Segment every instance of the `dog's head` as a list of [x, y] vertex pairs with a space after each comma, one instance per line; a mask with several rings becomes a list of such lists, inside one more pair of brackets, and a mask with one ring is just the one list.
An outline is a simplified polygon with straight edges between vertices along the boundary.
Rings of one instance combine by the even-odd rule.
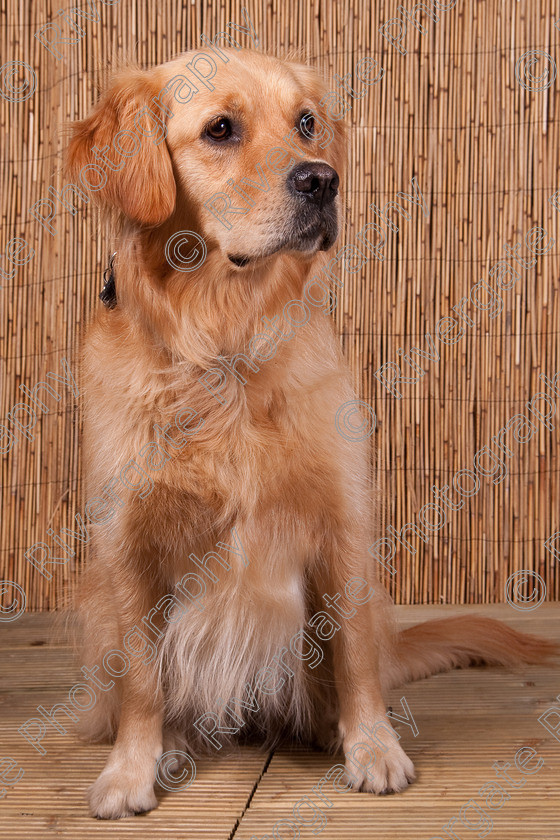
[[288, 252], [313, 254], [331, 247], [337, 236], [340, 213], [339, 180], [343, 174], [346, 144], [344, 127], [325, 109], [326, 84], [313, 69], [295, 62], [283, 61], [256, 52], [218, 49], [189, 54], [149, 71], [128, 70], [118, 76], [90, 115], [75, 125], [67, 159], [77, 186], [109, 208], [117, 208], [130, 223], [140, 229], [162, 228], [166, 235], [182, 228], [198, 232], [216, 258], [235, 272], [269, 257]]

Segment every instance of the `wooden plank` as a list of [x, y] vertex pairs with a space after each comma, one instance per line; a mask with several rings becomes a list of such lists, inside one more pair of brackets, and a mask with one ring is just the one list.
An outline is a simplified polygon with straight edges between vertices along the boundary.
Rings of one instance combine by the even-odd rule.
[[[73, 653], [56, 634], [56, 646], [49, 644], [56, 617], [52, 614], [28, 615], [10, 627], [10, 632], [4, 634], [0, 657], [0, 757], [11, 757], [24, 769], [24, 775], [0, 802], [0, 837], [27, 838], [31, 836], [69, 838], [128, 838], [148, 835], [183, 840], [186, 828], [193, 840], [229, 840], [269, 757], [267, 753], [254, 747], [242, 747], [228, 755], [196, 760], [197, 776], [188, 789], [175, 791], [157, 790], [159, 807], [149, 814], [115, 822], [98, 821], [88, 816], [85, 792], [102, 769], [110, 751], [110, 745], [89, 745], [79, 741], [67, 716], [60, 714], [57, 719], [67, 728], [66, 736], [50, 727], [41, 744], [46, 753], [42, 756], [17, 730], [30, 718], [39, 716], [37, 705], [49, 710], [56, 704], [67, 702], [67, 690], [80, 679]], [[48, 642], [45, 646], [34, 646], [38, 638]]]
[[0, 627], [0, 649], [22, 647], [42, 647], [46, 645], [53, 646], [67, 646], [67, 641], [64, 634], [57, 632], [56, 625], [60, 619], [54, 620], [56, 614], [47, 612], [37, 613], [28, 612], [13, 621], [2, 623]]
[[[403, 746], [416, 765], [417, 781], [403, 793], [387, 797], [350, 792], [329, 793], [333, 807], [323, 809], [327, 822], [319, 836], [328, 840], [425, 840], [448, 837], [440, 831], [471, 798], [484, 808], [484, 799], [478, 791], [489, 781], [498, 781], [492, 766], [497, 760], [513, 763], [515, 754], [523, 745], [533, 747], [545, 762], [536, 775], [527, 777], [522, 789], [511, 790], [511, 797], [500, 811], [488, 811], [494, 822], [493, 836], [505, 840], [549, 840], [560, 836], [560, 744], [538, 722], [538, 717], [553, 704], [560, 691], [559, 667], [527, 666], [516, 673], [485, 667], [440, 674], [391, 692], [389, 702], [395, 711], [402, 714], [401, 697], [405, 697], [419, 730], [416, 739], [409, 727], [397, 725]], [[294, 805], [306, 794], [320, 807], [321, 802], [311, 789], [340, 758], [301, 750], [282, 749], [273, 756], [236, 834], [236, 840], [256, 840], [273, 836], [275, 822], [292, 818]], [[510, 624], [542, 634], [560, 641], [560, 608], [551, 604], [541, 615], [539, 610]], [[399, 607], [399, 615], [404, 624], [457, 612], [456, 607]], [[481, 607], [461, 607], [459, 613], [477, 612], [494, 618], [515, 611], [506, 604]], [[476, 835], [460, 823], [456, 829], [459, 840]], [[290, 837], [288, 824], [284, 824], [285, 837]], [[512, 778], [523, 778], [514, 768]], [[301, 811], [311, 820], [311, 811]], [[278, 837], [284, 836], [279, 822]]]
[[[197, 760], [197, 779], [186, 791], [158, 791], [159, 808], [149, 814], [113, 823], [95, 821], [88, 816], [84, 793], [101, 769], [111, 748], [107, 745], [89, 745], [79, 742], [69, 724], [67, 736], [51, 730], [42, 743], [47, 755], [39, 755], [17, 730], [42, 705], [47, 709], [65, 701], [68, 688], [79, 678], [69, 648], [25, 646], [41, 633], [48, 638], [54, 616], [28, 616], [12, 636], [13, 647], [0, 649], [0, 755], [15, 758], [26, 774], [0, 803], [1, 835], [19, 840], [31, 836], [72, 838], [155, 837], [200, 840], [245, 840], [270, 836], [276, 820], [289, 818], [295, 804], [339, 758], [308, 750], [284, 747], [276, 752], [263, 775], [269, 756], [254, 747], [243, 747], [227, 756]], [[417, 767], [418, 779], [405, 793], [389, 797], [349, 793], [332, 794], [333, 807], [324, 811], [329, 821], [319, 836], [332, 840], [394, 840], [429, 840], [470, 798], [480, 801], [479, 788], [495, 776], [491, 765], [496, 761], [511, 761], [521, 745], [533, 746], [546, 763], [522, 790], [514, 791], [502, 810], [493, 812], [495, 836], [505, 840], [550, 840], [559, 823], [557, 810], [560, 791], [560, 746], [537, 721], [540, 714], [550, 706], [560, 691], [559, 669], [529, 666], [514, 673], [503, 669], [479, 668], [437, 675], [392, 692], [389, 701], [395, 711], [401, 711], [400, 698], [405, 697], [419, 730], [415, 739], [409, 727], [397, 725], [403, 744]], [[400, 607], [397, 611], [403, 625], [456, 612], [508, 617], [511, 624], [560, 640], [560, 607], [545, 604], [529, 616], [519, 614], [506, 604], [481, 607]]]

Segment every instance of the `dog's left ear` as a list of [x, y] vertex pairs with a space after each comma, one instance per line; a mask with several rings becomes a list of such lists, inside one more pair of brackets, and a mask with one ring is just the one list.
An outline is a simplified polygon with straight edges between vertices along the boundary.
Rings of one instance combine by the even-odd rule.
[[171, 159], [165, 139], [167, 134], [165, 104], [158, 105], [153, 99], [161, 100], [153, 75], [141, 70], [129, 70], [118, 75], [92, 112], [84, 120], [74, 123], [72, 136], [67, 153], [67, 168], [78, 187], [107, 207], [120, 209], [125, 216], [136, 223], [153, 226], [160, 224], [172, 214], [176, 200], [176, 188]]

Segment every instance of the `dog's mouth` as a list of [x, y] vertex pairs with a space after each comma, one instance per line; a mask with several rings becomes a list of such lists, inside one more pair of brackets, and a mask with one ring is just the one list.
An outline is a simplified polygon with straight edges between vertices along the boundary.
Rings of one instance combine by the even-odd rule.
[[297, 251], [309, 254], [313, 254], [319, 251], [328, 250], [336, 240], [338, 233], [338, 226], [335, 219], [314, 225], [286, 236], [270, 248], [263, 252], [251, 255], [245, 254], [227, 254], [228, 258], [232, 264], [239, 268], [243, 268], [258, 261], [268, 258], [281, 252]]

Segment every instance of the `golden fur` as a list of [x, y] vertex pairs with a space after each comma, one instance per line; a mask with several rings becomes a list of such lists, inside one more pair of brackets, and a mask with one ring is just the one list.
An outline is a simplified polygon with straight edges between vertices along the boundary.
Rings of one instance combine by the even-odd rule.
[[[203, 87], [187, 104], [162, 96], [173, 117], [167, 119], [167, 137], [158, 145], [146, 136], [138, 153], [95, 194], [103, 207], [119, 211], [121, 225], [116, 264], [117, 308], [99, 307], [86, 339], [83, 365], [87, 499], [91, 499], [154, 438], [154, 424], [173, 426], [178, 409], [195, 408], [205, 423], [159, 470], [152, 470], [153, 490], [143, 498], [119, 485], [123, 503], [108, 521], [93, 526], [93, 555], [81, 588], [80, 609], [84, 625], [83, 664], [94, 668], [109, 649], [123, 649], [123, 638], [187, 572], [197, 570], [189, 555], [203, 556], [221, 542], [231, 546], [233, 528], [248, 558], [229, 552], [230, 570], [213, 563], [219, 581], [209, 582], [202, 610], [193, 605], [172, 623], [156, 618], [162, 634], [158, 655], [149, 664], [134, 659], [129, 672], [98, 699], [84, 726], [88, 738], [117, 737], [109, 762], [89, 792], [91, 812], [98, 817], [116, 818], [155, 807], [154, 767], [163, 750], [185, 745], [195, 755], [205, 744], [192, 724], [199, 715], [220, 710], [230, 697], [242, 698], [247, 685], [323, 604], [322, 594], [341, 592], [350, 578], [359, 576], [374, 586], [374, 597], [341, 622], [319, 670], [290, 659], [295, 674], [276, 695], [258, 692], [258, 716], [236, 704], [236, 715], [268, 740], [289, 732], [360, 755], [360, 724], [389, 726], [382, 693], [406, 680], [479, 661], [514, 664], [536, 660], [550, 652], [546, 644], [484, 619], [458, 619], [428, 623], [399, 634], [393, 626], [390, 599], [380, 584], [367, 549], [375, 537], [378, 497], [369, 477], [370, 445], [346, 440], [334, 427], [337, 408], [356, 397], [331, 319], [321, 307], [310, 307], [312, 317], [255, 370], [240, 364], [246, 385], [229, 376], [222, 405], [198, 380], [222, 358], [247, 353], [252, 337], [264, 332], [262, 318], [280, 316], [287, 301], [302, 299], [305, 282], [327, 262], [319, 242], [298, 244], [299, 228], [285, 247], [270, 253], [282, 236], [289, 238], [302, 202], [286, 193], [286, 173], [265, 172], [271, 189], [245, 188], [254, 205], [227, 230], [204, 206], [213, 194], [245, 176], [258, 181], [257, 168], [308, 108], [328, 119], [319, 101], [327, 89], [312, 68], [253, 52], [228, 49], [209, 90]], [[188, 54], [148, 71], [129, 69], [118, 76], [90, 115], [75, 126], [69, 149], [69, 171], [75, 175], [92, 159], [92, 147], [110, 147], [116, 132], [134, 127], [134, 119], [193, 56]], [[396, 739], [377, 757], [373, 777], [351, 765], [357, 788], [379, 792], [402, 790], [414, 776], [413, 766]], [[174, 270], [165, 259], [165, 242], [179, 230], [197, 231], [209, 246], [205, 263], [191, 274]], [[302, 161], [325, 163], [344, 178], [346, 139], [341, 123], [330, 121], [335, 137], [321, 150], [313, 139], [299, 139]], [[201, 137], [208, 120], [233, 113], [242, 129], [242, 142], [225, 147]], [[238, 268], [227, 256], [249, 254], [249, 264]], [[341, 217], [341, 195], [332, 204]]]

